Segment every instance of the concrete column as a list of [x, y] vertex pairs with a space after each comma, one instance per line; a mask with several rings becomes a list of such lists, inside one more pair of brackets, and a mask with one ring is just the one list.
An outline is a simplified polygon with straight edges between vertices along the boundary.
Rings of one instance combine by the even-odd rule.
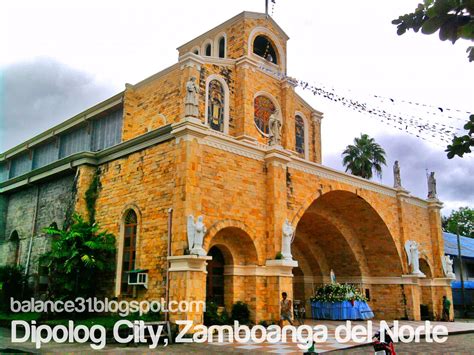
[[[169, 302], [176, 301], [176, 302], [185, 301], [202, 301], [205, 305], [206, 297], [206, 281], [207, 269], [206, 271], [207, 262], [213, 258], [206, 256], [202, 257], [194, 255], [182, 255], [178, 256], [167, 257], [170, 263], [170, 267], [169, 271], [170, 275]], [[196, 325], [203, 324], [203, 310], [201, 306], [186, 313], [180, 312], [170, 313], [170, 320], [174, 322], [177, 320], [191, 320]]]
[[281, 104], [282, 130], [282, 144], [285, 148], [290, 150], [295, 151], [295, 129], [294, 118], [295, 114], [294, 95], [295, 97], [294, 90], [295, 85], [288, 80], [285, 80], [282, 84], [281, 94], [282, 100]]
[[435, 199], [428, 200], [428, 204], [429, 224], [432, 243], [433, 251], [433, 278], [441, 278], [445, 277], [442, 265], [441, 259], [444, 255], [444, 241], [442, 232], [442, 228], [440, 210], [444, 206], [439, 200]]
[[[321, 122], [323, 117], [322, 113], [318, 111], [314, 111], [313, 113], [312, 111], [311, 117], [313, 125], [313, 137], [314, 141], [313, 154], [313, 161], [320, 164], [322, 163], [322, 147], [321, 126]], [[311, 160], [311, 155], [310, 158]]]
[[266, 265], [265, 265], [268, 271], [269, 276], [267, 276], [267, 300], [266, 304], [267, 312], [267, 317], [269, 320], [278, 321], [280, 317], [280, 301], [282, 292], [286, 292], [289, 299], [293, 301], [293, 278], [292, 269], [298, 266], [297, 262], [293, 260], [267, 260]]
[[[201, 171], [202, 147], [200, 140], [206, 136], [209, 128], [201, 123], [201, 121], [195, 118], [186, 118], [186, 119], [174, 125], [171, 134], [176, 137], [176, 168], [175, 187], [173, 201], [173, 220], [172, 255], [183, 255], [186, 248], [188, 248], [187, 235], [187, 216], [193, 215], [195, 219], [201, 214], [201, 189], [200, 185]], [[204, 220], [205, 225], [208, 222]]]
[[267, 216], [266, 220], [267, 230], [267, 259], [274, 259], [277, 252], [281, 252], [282, 234], [282, 227], [287, 217], [287, 197], [286, 170], [287, 164], [290, 160], [290, 155], [280, 147], [276, 146], [268, 150], [265, 157], [266, 169], [266, 194]]
[[406, 200], [410, 198], [409, 191], [402, 188], [398, 188], [396, 193], [397, 203], [398, 220], [399, 230], [399, 236], [398, 240], [399, 244], [399, 250], [402, 250], [403, 255], [401, 259], [404, 273], [410, 274], [411, 272], [405, 252], [404, 253], [405, 248], [404, 246], [406, 241], [409, 239], [408, 232], [408, 228], [405, 227], [405, 221], [409, 220], [407, 213], [406, 204], [407, 204]]

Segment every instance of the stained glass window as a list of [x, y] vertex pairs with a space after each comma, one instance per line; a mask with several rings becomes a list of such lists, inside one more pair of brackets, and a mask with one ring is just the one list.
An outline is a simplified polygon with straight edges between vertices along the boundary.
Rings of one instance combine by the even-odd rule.
[[209, 124], [211, 128], [217, 131], [224, 132], [224, 105], [226, 104], [224, 98], [224, 89], [221, 83], [217, 80], [212, 80], [209, 82], [208, 95], [208, 111], [207, 115]]
[[268, 98], [264, 96], [257, 96], [254, 101], [254, 120], [257, 127], [262, 133], [267, 134], [269, 133], [269, 129], [268, 124], [270, 115], [274, 112], [276, 108], [272, 101]]
[[128, 274], [127, 272], [135, 269], [136, 248], [137, 226], [137, 217], [136, 213], [132, 210], [128, 210], [126, 213], [124, 223], [124, 245], [123, 249], [122, 272], [122, 285], [121, 290], [122, 294], [131, 294], [132, 290], [131, 286], [128, 283]]
[[295, 148], [297, 153], [303, 157], [304, 157], [305, 151], [305, 126], [303, 118], [301, 116], [297, 115], [295, 118]]

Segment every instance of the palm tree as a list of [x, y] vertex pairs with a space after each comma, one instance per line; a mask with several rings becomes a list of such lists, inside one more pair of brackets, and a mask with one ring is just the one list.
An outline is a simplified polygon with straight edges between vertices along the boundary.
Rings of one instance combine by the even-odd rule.
[[360, 138], [354, 138], [354, 145], [348, 145], [342, 154], [343, 156], [343, 164], [346, 168], [346, 172], [350, 171], [351, 174], [359, 176], [363, 178], [370, 179], [373, 175], [373, 170], [380, 178], [382, 175], [382, 165], [386, 165], [385, 155], [386, 153], [382, 147], [366, 134], [361, 134]]

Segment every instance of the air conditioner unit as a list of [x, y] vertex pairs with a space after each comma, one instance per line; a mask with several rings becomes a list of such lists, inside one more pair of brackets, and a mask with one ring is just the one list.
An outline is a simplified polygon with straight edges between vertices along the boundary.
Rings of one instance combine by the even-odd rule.
[[145, 287], [146, 288], [148, 288], [148, 272], [143, 270], [134, 270], [128, 272], [128, 284], [131, 285], [141, 285]]

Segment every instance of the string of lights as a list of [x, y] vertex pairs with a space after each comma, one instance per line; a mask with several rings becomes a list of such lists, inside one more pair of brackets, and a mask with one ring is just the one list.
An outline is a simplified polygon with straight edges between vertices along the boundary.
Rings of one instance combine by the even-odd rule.
[[386, 109], [375, 107], [364, 102], [338, 94], [334, 89], [328, 90], [318, 85], [313, 85], [308, 82], [291, 78], [282, 73], [276, 72], [264, 66], [260, 66], [261, 69], [281, 79], [286, 79], [292, 82], [296, 86], [309, 91], [314, 95], [317, 95], [329, 100], [335, 102], [362, 114], [366, 114], [372, 117], [377, 117], [379, 121], [400, 130], [424, 140], [438, 145], [442, 142], [450, 143], [457, 128], [446, 123], [428, 122], [423, 118], [414, 116], [410, 114], [400, 113], [396, 114]]

